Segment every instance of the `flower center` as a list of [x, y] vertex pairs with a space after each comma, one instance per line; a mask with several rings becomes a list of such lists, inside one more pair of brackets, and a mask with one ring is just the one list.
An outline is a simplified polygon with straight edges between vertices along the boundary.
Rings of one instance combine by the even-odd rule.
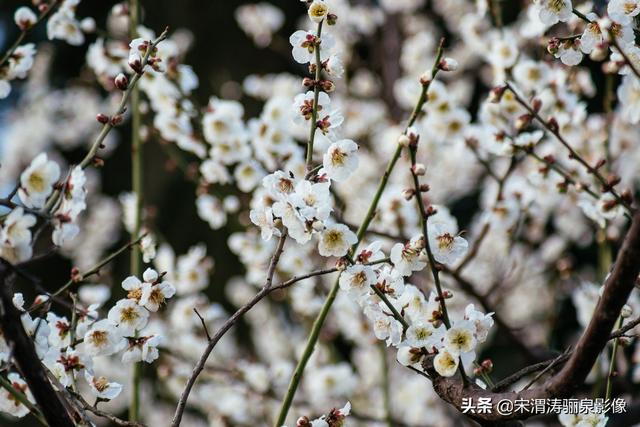
[[39, 193], [44, 191], [45, 187], [45, 181], [43, 176], [39, 173], [32, 173], [29, 177], [28, 182], [30, 187]]
[[107, 339], [108, 335], [106, 331], [96, 330], [91, 333], [90, 338], [90, 342], [97, 347], [100, 347], [104, 345], [107, 341]]
[[450, 250], [452, 247], [454, 241], [454, 237], [450, 234], [446, 233], [442, 235], [437, 237], [437, 238], [439, 249], [443, 250], [445, 249]]

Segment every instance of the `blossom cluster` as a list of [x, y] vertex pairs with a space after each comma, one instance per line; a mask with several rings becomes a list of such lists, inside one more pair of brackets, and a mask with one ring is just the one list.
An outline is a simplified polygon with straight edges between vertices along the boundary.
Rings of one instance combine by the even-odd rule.
[[[146, 333], [150, 314], [156, 312], [170, 298], [175, 294], [175, 288], [154, 270], [149, 268], [144, 272], [143, 281], [132, 275], [122, 282], [122, 287], [127, 293], [127, 297], [116, 302], [104, 318], [100, 314], [110, 296], [110, 289], [100, 286], [88, 285], [80, 290], [78, 304], [74, 304], [74, 311], [72, 319], [48, 311], [45, 318], [33, 317], [32, 313], [41, 307], [49, 304], [50, 298], [47, 294], [35, 298], [32, 308], [25, 307], [22, 293], [16, 293], [13, 298], [14, 306], [22, 312], [21, 320], [26, 332], [33, 337], [37, 353], [45, 367], [52, 373], [62, 386], [76, 389], [80, 378], [84, 379], [88, 391], [96, 398], [108, 401], [116, 398], [123, 389], [122, 384], [103, 376], [97, 358], [120, 353], [122, 362], [131, 363], [142, 361], [150, 363], [158, 358], [158, 348], [163, 337], [156, 333]], [[29, 412], [27, 407], [6, 392], [1, 395], [0, 405], [12, 416], [21, 417]], [[11, 356], [11, 349], [3, 338], [0, 342], [0, 360], [7, 362]], [[26, 385], [17, 373], [11, 373], [8, 380], [26, 392]], [[29, 393], [28, 398], [34, 402]]]

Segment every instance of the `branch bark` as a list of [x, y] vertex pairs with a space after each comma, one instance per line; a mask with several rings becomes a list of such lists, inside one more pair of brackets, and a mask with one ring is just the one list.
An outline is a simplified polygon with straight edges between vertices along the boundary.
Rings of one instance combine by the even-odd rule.
[[74, 427], [75, 424], [62, 403], [59, 395], [48, 380], [46, 373], [37, 354], [32, 340], [22, 326], [21, 313], [12, 303], [12, 286], [15, 276], [12, 265], [0, 258], [0, 324], [6, 341], [13, 351], [13, 359], [23, 376], [47, 423], [52, 427]]

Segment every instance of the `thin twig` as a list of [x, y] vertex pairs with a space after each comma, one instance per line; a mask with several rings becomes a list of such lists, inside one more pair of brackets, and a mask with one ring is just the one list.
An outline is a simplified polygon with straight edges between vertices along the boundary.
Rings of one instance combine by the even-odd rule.
[[621, 206], [625, 207], [628, 212], [632, 213], [634, 211], [630, 204], [622, 198], [616, 190], [599, 171], [598, 169], [592, 166], [582, 157], [578, 154], [564, 137], [560, 133], [556, 126], [551, 126], [548, 121], [542, 118], [537, 111], [532, 108], [529, 103], [525, 101], [515, 89], [512, 83], [506, 81], [506, 86], [514, 95], [516, 101], [528, 111], [530, 115], [534, 118], [564, 146], [569, 153], [569, 158], [575, 160], [583, 166], [589, 174], [591, 174], [602, 186], [602, 191], [610, 193]]
[[261, 290], [247, 303], [236, 311], [216, 332], [208, 342], [207, 346], [194, 368], [187, 382], [179, 400], [172, 421], [171, 426], [176, 427], [180, 425], [189, 395], [199, 375], [203, 370], [208, 358], [218, 342], [235, 323], [247, 312], [273, 290], [271, 286], [274, 274], [281, 255], [284, 249], [284, 245], [287, 237], [287, 232], [283, 230], [277, 246], [271, 259], [265, 284]]
[[[117, 257], [128, 249], [137, 244], [147, 235], [145, 233], [135, 240], [126, 244], [113, 253], [109, 255], [87, 271], [69, 279], [65, 284], [54, 292], [47, 295], [51, 298], [57, 297], [67, 290], [76, 283], [79, 283], [94, 275], [99, 275], [101, 269], [112, 261]], [[33, 312], [42, 306], [47, 303], [47, 301], [43, 301], [32, 306], [28, 311]]]
[[211, 337], [209, 333], [208, 328], [206, 324], [205, 320], [201, 314], [198, 311], [196, 307], [194, 307], [193, 310], [200, 320], [206, 335], [208, 341], [211, 341]]
[[106, 419], [119, 426], [128, 427], [147, 427], [143, 424], [135, 421], [129, 421], [123, 420], [111, 414], [101, 410], [94, 406], [90, 404], [79, 394], [73, 393], [74, 398], [78, 400], [84, 410], [88, 411], [95, 415]]
[[[159, 43], [166, 39], [168, 35], [168, 27], [161, 34], [161, 35], [151, 42], [142, 58], [141, 65], [142, 73], [136, 73], [131, 79], [127, 88], [123, 93], [120, 103], [112, 118], [124, 114], [130, 97], [139, 80], [142, 78], [145, 69], [149, 62], [149, 58]], [[103, 125], [102, 129], [93, 143], [88, 152], [79, 164], [80, 167], [84, 169], [90, 165], [99, 150], [103, 146], [103, 142], [115, 125], [112, 120], [108, 120], [108, 122]], [[43, 212], [51, 212], [53, 208], [60, 198], [61, 194], [60, 189], [56, 189], [52, 194], [43, 209]]]

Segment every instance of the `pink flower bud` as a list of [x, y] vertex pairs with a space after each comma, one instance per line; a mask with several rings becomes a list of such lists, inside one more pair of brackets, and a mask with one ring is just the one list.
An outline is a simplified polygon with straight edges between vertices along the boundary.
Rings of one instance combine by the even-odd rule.
[[117, 88], [123, 91], [125, 91], [128, 87], [129, 82], [128, 78], [125, 74], [121, 73], [119, 74], [118, 74], [114, 80], [114, 83]]
[[103, 124], [105, 124], [109, 122], [109, 118], [107, 115], [100, 113], [101, 114], [97, 114], [96, 119], [99, 122]]

